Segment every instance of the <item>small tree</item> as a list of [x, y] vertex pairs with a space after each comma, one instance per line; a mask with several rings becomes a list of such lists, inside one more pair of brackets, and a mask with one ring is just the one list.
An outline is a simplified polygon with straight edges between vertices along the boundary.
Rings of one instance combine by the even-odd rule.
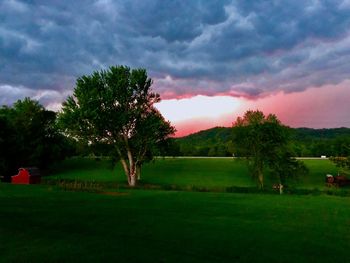
[[350, 156], [348, 157], [331, 157], [330, 160], [339, 168], [339, 172], [338, 173], [340, 172], [341, 174], [350, 175]]
[[108, 70], [96, 71], [92, 75], [79, 77], [72, 97], [71, 95], [63, 104], [62, 111], [59, 116], [60, 120], [60, 124], [66, 134], [90, 144], [99, 143], [105, 143], [113, 146], [115, 153], [115, 158], [120, 160], [128, 180], [129, 186], [135, 186], [139, 172], [143, 163], [152, 160], [157, 150], [175, 131], [168, 121], [165, 121], [163, 117], [153, 105], [160, 101], [160, 95], [151, 91], [152, 80], [148, 77], [145, 69], [131, 69], [125, 66], [112, 66]]
[[243, 117], [238, 117], [233, 127], [233, 142], [238, 155], [247, 157], [252, 177], [257, 180], [258, 185], [261, 190], [264, 186], [264, 167], [268, 167], [272, 170], [272, 174], [276, 175], [279, 179], [281, 184], [285, 183], [286, 179], [289, 177], [295, 176], [294, 172], [302, 170], [298, 169], [305, 166], [293, 158], [288, 148], [289, 137], [288, 136], [288, 130], [286, 126], [282, 125], [275, 115], [269, 114], [271, 115], [266, 116], [260, 111], [252, 111], [250, 110], [245, 113]]

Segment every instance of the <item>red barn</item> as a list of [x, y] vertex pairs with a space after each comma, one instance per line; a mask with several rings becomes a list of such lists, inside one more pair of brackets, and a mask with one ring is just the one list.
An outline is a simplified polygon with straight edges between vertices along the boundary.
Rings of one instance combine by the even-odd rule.
[[36, 184], [40, 183], [41, 179], [41, 176], [38, 168], [32, 167], [28, 168], [20, 168], [18, 174], [11, 177], [11, 180], [12, 184]]

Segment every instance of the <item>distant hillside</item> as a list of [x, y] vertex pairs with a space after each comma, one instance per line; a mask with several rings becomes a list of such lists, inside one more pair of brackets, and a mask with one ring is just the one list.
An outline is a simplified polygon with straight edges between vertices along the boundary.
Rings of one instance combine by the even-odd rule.
[[[296, 156], [300, 156], [341, 155], [350, 155], [350, 128], [317, 129], [305, 128], [291, 128], [291, 132], [292, 146]], [[202, 156], [231, 156], [234, 151], [234, 146], [231, 141], [232, 129], [228, 127], [216, 127], [210, 129], [201, 131], [187, 136], [175, 139], [175, 140], [179, 146], [180, 153], [183, 155]]]
[[293, 135], [294, 139], [298, 140], [317, 139], [333, 139], [345, 136], [350, 136], [350, 128], [341, 127], [343, 128], [322, 129], [302, 128], [298, 128], [292, 129], [293, 131]]
[[176, 140], [180, 147], [180, 151], [183, 155], [196, 156], [231, 156], [232, 154], [230, 150], [232, 129], [225, 127], [215, 127], [210, 129], [201, 131], [184, 137], [178, 138]]
[[203, 145], [220, 142], [226, 142], [230, 140], [231, 138], [232, 133], [232, 129], [227, 127], [216, 127], [209, 129], [200, 131], [196, 133], [183, 137], [176, 139], [180, 142], [184, 142], [193, 144], [198, 144]]

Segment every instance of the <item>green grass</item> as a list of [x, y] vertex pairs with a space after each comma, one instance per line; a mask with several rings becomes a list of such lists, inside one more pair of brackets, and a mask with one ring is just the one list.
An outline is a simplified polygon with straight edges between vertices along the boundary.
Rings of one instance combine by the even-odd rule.
[[325, 187], [325, 178], [326, 174], [338, 175], [337, 174], [339, 169], [330, 161], [326, 159], [311, 159], [307, 160], [304, 160], [305, 165], [308, 167], [309, 171], [309, 175], [304, 178], [302, 178], [301, 183], [303, 187], [308, 188], [312, 188], [316, 187], [321, 189]]
[[[210, 189], [223, 189], [230, 186], [247, 187], [255, 186], [254, 181], [250, 178], [246, 164], [243, 160], [235, 159], [209, 158], [198, 159], [194, 158], [168, 158], [164, 159], [158, 159], [155, 161], [144, 165], [142, 172], [142, 184], [167, 185], [173, 185], [183, 187], [202, 187]], [[119, 163], [113, 170], [110, 162], [106, 160], [96, 161], [92, 159], [74, 158], [65, 161], [55, 168], [53, 174], [52, 178], [68, 179], [86, 181], [109, 182], [113, 182], [119, 184], [125, 184], [127, 179]], [[296, 181], [296, 187], [311, 189], [316, 188], [323, 189], [325, 184], [325, 176], [327, 173], [336, 174], [338, 169], [329, 160], [320, 159], [316, 160], [303, 160], [310, 171], [309, 175]], [[269, 188], [277, 180], [270, 180], [266, 175], [266, 184]]]
[[[143, 166], [142, 173], [142, 182], [145, 184], [168, 185], [189, 186], [196, 186], [213, 188], [218, 187], [225, 187], [233, 185], [240, 186], [251, 186], [255, 185], [249, 176], [247, 176], [248, 172], [245, 163], [239, 160], [214, 158], [199, 159], [183, 158], [168, 158], [164, 159], [160, 158]], [[112, 171], [112, 166], [109, 160], [102, 160], [96, 161], [92, 159], [74, 158], [64, 162], [54, 169], [52, 178], [80, 180], [104, 182], [114, 182], [123, 184], [127, 181], [124, 173], [119, 163]]]
[[124, 191], [125, 195], [106, 195], [93, 193], [65, 192], [49, 186], [27, 186], [0, 184], [0, 248], [0, 262], [212, 262], [348, 262], [348, 252], [350, 248], [350, 213], [349, 198], [344, 198], [324, 195], [317, 196], [241, 194], [130, 190]]

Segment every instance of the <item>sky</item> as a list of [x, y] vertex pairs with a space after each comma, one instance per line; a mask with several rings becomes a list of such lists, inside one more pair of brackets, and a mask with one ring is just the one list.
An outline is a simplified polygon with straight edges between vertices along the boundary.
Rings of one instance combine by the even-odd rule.
[[95, 0], [78, 1], [58, 0], [0, 0], [0, 105], [10, 105], [17, 100], [29, 96], [52, 110], [59, 110], [61, 104], [72, 92], [78, 77], [115, 65], [126, 65], [132, 68], [146, 68], [149, 76], [153, 79], [153, 89], [161, 95], [162, 101], [156, 106], [177, 129], [177, 137], [215, 126], [231, 126], [235, 119], [246, 111], [258, 109], [267, 114], [274, 113], [284, 123], [292, 127], [328, 128], [337, 127], [350, 127], [350, 0], [267, 0], [263, 1], [229, 0]]

